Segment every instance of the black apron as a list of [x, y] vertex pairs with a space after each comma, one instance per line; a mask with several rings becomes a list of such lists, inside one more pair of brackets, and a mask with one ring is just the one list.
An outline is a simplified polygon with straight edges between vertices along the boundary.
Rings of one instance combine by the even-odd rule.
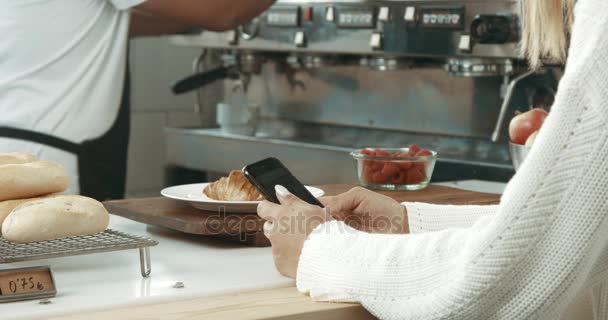
[[8, 127], [0, 127], [0, 137], [10, 138], [34, 142], [75, 154], [78, 159], [79, 185], [81, 194], [102, 201], [113, 199], [120, 199], [124, 197], [126, 180], [128, 143], [130, 128], [130, 75], [127, 67], [121, 104], [117, 117], [111, 128], [101, 137], [78, 144], [67, 140], [46, 134], [23, 129]]

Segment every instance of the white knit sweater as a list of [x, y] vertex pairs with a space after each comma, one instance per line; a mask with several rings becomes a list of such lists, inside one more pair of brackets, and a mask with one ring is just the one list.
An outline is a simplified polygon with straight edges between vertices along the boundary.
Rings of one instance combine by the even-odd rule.
[[[527, 160], [507, 186], [499, 206], [479, 207], [436, 206], [406, 203], [412, 235], [387, 235], [359, 232], [337, 221], [327, 222], [316, 229], [305, 243], [301, 256], [297, 277], [297, 288], [319, 301], [359, 302], [376, 317], [389, 319], [557, 319], [564, 308], [581, 291], [595, 284], [596, 312], [606, 312], [606, 283], [597, 283], [608, 264], [608, 182], [608, 0], [579, 0], [566, 71], [560, 85], [554, 106]], [[597, 315], [605, 320], [606, 314]]]

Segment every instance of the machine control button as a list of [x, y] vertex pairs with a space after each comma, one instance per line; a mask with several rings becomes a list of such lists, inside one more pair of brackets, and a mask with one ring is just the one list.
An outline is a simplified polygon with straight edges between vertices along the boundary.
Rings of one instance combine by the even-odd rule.
[[308, 22], [313, 21], [314, 17], [314, 11], [313, 7], [304, 7], [302, 10], [302, 20]]
[[414, 22], [415, 20], [415, 18], [416, 8], [412, 6], [409, 6], [405, 8], [404, 20], [408, 22]]
[[473, 65], [472, 67], [472, 71], [477, 73], [481, 73], [486, 71], [486, 66], [484, 65]]
[[341, 28], [373, 28], [376, 26], [377, 16], [375, 11], [371, 8], [363, 9], [359, 8], [349, 9], [345, 8], [337, 12], [335, 17], [337, 25]]
[[383, 45], [383, 38], [381, 33], [373, 32], [370, 41], [370, 45], [372, 49], [377, 50], [378, 50], [382, 49]]
[[384, 22], [389, 21], [390, 19], [390, 8], [388, 7], [380, 7], [378, 14], [378, 20]]
[[326, 10], [325, 20], [329, 22], [334, 22], [335, 20], [335, 8], [333, 7], [328, 7]]
[[421, 6], [415, 8], [414, 20], [421, 16], [421, 28], [453, 30], [463, 30], [464, 28], [463, 20], [465, 15], [464, 6], [449, 7], [425, 6]]
[[461, 35], [459, 40], [458, 49], [462, 51], [470, 51], [471, 49], [471, 36], [467, 34], [462, 34], [464, 35]]
[[300, 25], [301, 11], [300, 7], [296, 7], [294, 8], [286, 8], [270, 9], [266, 14], [266, 22], [268, 26], [277, 27], [297, 27]]
[[298, 47], [305, 47], [306, 45], [306, 40], [305, 33], [302, 31], [297, 31], [294, 37], [294, 44]]

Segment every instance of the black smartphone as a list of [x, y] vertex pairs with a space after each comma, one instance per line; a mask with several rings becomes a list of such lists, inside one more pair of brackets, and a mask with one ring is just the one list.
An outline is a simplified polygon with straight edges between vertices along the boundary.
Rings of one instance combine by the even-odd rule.
[[271, 157], [246, 166], [242, 170], [244, 175], [261, 194], [268, 200], [275, 203], [279, 203], [275, 190], [275, 185], [281, 185], [288, 189], [289, 192], [308, 203], [314, 205], [319, 206], [323, 208], [323, 206], [316, 197], [312, 195], [300, 181], [277, 159]]

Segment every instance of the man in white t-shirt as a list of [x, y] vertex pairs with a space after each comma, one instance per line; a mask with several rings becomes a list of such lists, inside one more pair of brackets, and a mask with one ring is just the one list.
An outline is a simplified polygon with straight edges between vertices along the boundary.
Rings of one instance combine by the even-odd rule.
[[26, 151], [37, 154], [40, 158], [60, 162], [70, 170], [75, 180], [69, 191], [103, 199], [123, 197], [124, 192], [129, 123], [128, 92], [126, 77], [128, 36], [168, 34], [182, 32], [194, 27], [217, 31], [232, 29], [259, 14], [272, 4], [275, 0], [0, 0], [0, 108], [0, 152]]

